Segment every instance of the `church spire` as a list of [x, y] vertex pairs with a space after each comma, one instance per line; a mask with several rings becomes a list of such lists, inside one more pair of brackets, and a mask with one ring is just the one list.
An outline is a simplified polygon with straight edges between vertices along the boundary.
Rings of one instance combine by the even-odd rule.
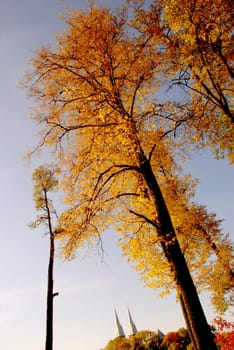
[[130, 335], [135, 335], [137, 333], [137, 329], [135, 323], [134, 323], [130, 312], [128, 308], [128, 316], [130, 328]]
[[121, 324], [120, 323], [116, 310], [115, 311], [115, 318], [117, 330], [116, 332], [116, 336], [121, 336], [125, 337], [125, 333], [124, 332]]

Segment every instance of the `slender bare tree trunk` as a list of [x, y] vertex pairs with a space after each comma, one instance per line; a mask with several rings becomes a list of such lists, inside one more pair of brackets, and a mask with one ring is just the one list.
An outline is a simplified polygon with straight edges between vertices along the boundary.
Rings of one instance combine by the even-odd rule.
[[54, 256], [54, 234], [52, 228], [50, 209], [48, 203], [47, 192], [45, 191], [44, 190], [46, 207], [48, 218], [48, 222], [50, 238], [50, 252], [49, 257], [48, 274], [48, 278], [47, 299], [47, 306], [46, 327], [46, 339], [45, 350], [52, 350], [53, 348], [53, 299], [54, 295], [53, 290], [53, 278]]

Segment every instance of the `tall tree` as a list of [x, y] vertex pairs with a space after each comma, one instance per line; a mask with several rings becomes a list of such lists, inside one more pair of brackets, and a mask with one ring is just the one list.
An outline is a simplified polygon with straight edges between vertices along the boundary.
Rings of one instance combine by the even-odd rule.
[[[54, 146], [60, 163], [64, 170], [63, 185], [67, 203], [72, 207], [61, 215], [61, 236], [67, 243], [65, 254], [69, 254], [73, 249], [93, 243], [110, 224], [123, 223], [127, 222], [129, 235], [138, 227], [139, 231], [152, 227], [158, 236], [155, 242], [165, 257], [170, 268], [193, 338], [197, 350], [212, 350], [216, 348], [184, 256], [182, 252], [170, 214], [164, 198], [163, 187], [165, 180], [164, 172], [168, 170], [172, 174], [176, 167], [173, 157], [174, 140], [170, 133], [176, 128], [170, 107], [164, 112], [160, 104], [155, 105], [155, 93], [160, 87], [169, 70], [168, 62], [165, 58], [161, 31], [156, 42], [155, 37], [141, 35], [132, 29], [124, 11], [114, 15], [107, 9], [92, 8], [88, 13], [81, 12], [69, 13], [66, 20], [67, 28], [62, 35], [58, 35], [57, 48], [44, 47], [36, 53], [32, 63], [33, 68], [26, 78], [30, 93], [39, 105], [33, 116], [44, 126], [41, 143]], [[138, 226], [139, 218], [145, 220]]]
[[45, 224], [49, 231], [50, 245], [49, 255], [48, 274], [47, 301], [46, 324], [46, 337], [45, 350], [53, 350], [53, 298], [59, 293], [54, 293], [54, 279], [53, 275], [54, 265], [54, 257], [55, 249], [54, 238], [55, 240], [52, 224], [52, 218], [55, 213], [52, 202], [48, 197], [48, 193], [57, 189], [58, 181], [55, 177], [55, 171], [48, 166], [40, 166], [33, 172], [32, 179], [34, 183], [34, 190], [33, 195], [36, 209], [42, 213], [37, 217], [37, 219], [30, 225], [35, 228], [41, 224]]

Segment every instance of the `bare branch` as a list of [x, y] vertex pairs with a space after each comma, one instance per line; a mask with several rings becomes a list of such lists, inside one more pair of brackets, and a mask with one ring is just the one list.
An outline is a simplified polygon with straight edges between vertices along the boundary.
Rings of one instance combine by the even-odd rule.
[[140, 218], [144, 219], [146, 222], [150, 224], [158, 230], [162, 230], [161, 229], [160, 225], [159, 225], [154, 221], [148, 218], [144, 215], [136, 212], [132, 210], [129, 210], [129, 212], [135, 215]]

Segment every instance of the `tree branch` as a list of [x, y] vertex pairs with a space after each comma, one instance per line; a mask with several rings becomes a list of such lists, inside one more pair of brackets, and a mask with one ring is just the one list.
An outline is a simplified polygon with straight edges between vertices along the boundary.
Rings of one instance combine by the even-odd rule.
[[135, 215], [140, 218], [144, 219], [146, 222], [150, 224], [158, 230], [162, 230], [161, 229], [160, 225], [159, 225], [154, 221], [148, 218], [144, 215], [136, 212], [132, 210], [129, 210], [129, 212]]

